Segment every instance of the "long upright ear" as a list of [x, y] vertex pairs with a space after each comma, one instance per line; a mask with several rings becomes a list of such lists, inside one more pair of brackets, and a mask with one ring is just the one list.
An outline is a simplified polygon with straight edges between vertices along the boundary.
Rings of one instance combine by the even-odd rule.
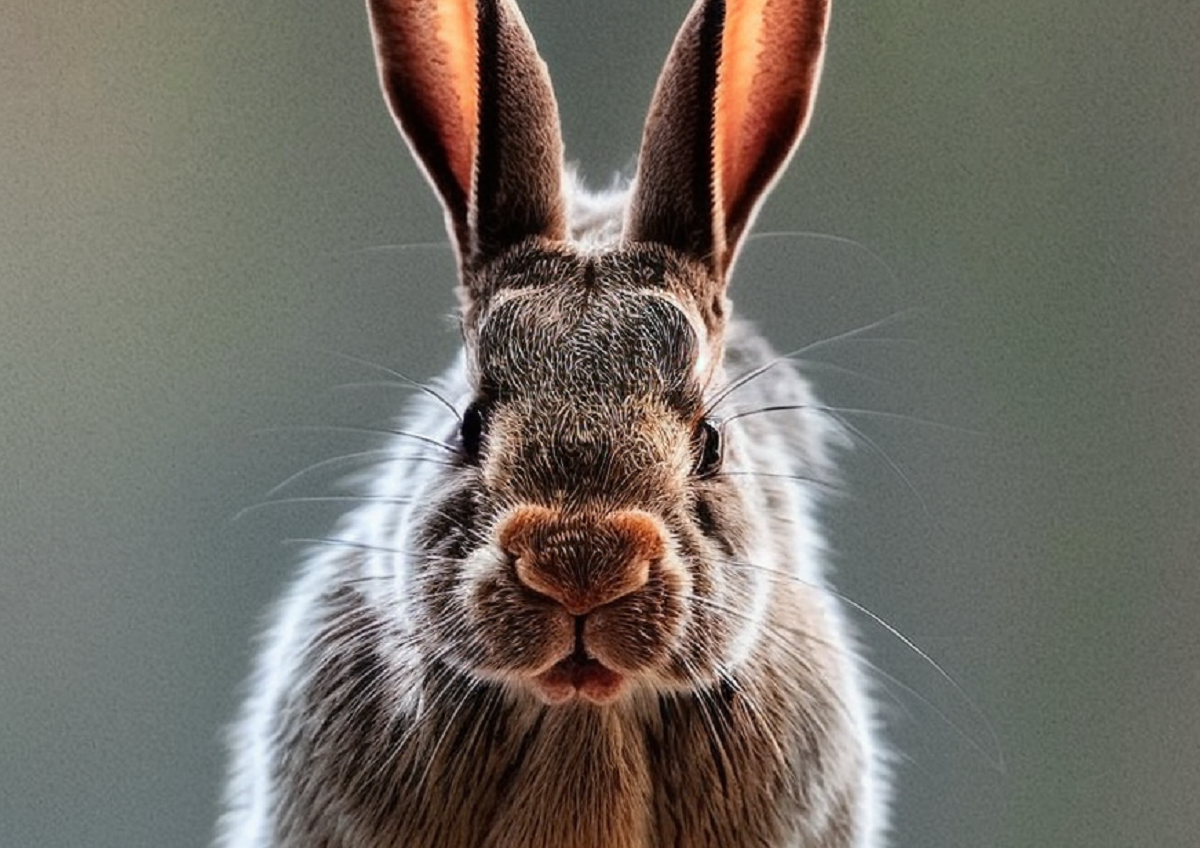
[[558, 239], [565, 236], [565, 209], [562, 194], [563, 151], [557, 108], [549, 78], [521, 14], [513, 0], [368, 0], [381, 84], [393, 117], [441, 198], [463, 268], [475, 267], [530, 235]]
[[626, 240], [664, 243], [706, 262], [718, 277], [726, 274], [763, 197], [797, 145], [810, 115], [821, 68], [830, 0], [697, 0], [677, 37], [658, 83], [643, 136], [636, 183], [625, 230]]

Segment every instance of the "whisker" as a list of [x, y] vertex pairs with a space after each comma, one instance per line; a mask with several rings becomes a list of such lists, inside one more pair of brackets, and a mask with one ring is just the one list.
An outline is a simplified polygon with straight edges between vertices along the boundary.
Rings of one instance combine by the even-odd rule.
[[304, 545], [339, 548], [368, 552], [391, 554], [431, 563], [458, 563], [462, 561], [461, 557], [436, 554], [430, 551], [412, 550], [336, 537], [290, 537], [281, 540], [280, 544], [289, 546]]
[[355, 452], [327, 458], [312, 464], [292, 474], [279, 483], [273, 486], [266, 492], [265, 497], [269, 498], [303, 477], [320, 469], [354, 460], [364, 459], [375, 457], [392, 455], [392, 448], [377, 448], [368, 450]]
[[[988, 748], [976, 738], [957, 720], [914, 687], [866, 658], [859, 656], [857, 660], [870, 676], [882, 678], [887, 683], [902, 690], [928, 710], [954, 733], [957, 738], [999, 774], [1005, 774], [1007, 769], [1001, 744], [994, 728], [982, 713], [974, 710], [975, 704], [968, 699], [967, 703], [972, 707], [972, 713], [988, 734]], [[915, 721], [912, 713], [903, 705], [894, 693], [889, 693], [892, 699], [904, 709], [907, 718]]]
[[860, 428], [849, 421], [842, 415], [830, 409], [826, 412], [854, 436], [860, 440], [885, 463], [917, 500], [926, 519], [931, 519], [932, 515], [924, 498], [897, 462]]
[[484, 734], [490, 733], [496, 722], [494, 714], [501, 705], [501, 699], [496, 686], [486, 686], [483, 690], [483, 700], [478, 706], [469, 726], [469, 734], [463, 746], [466, 750], [478, 750], [478, 746], [485, 738]]
[[341, 578], [338, 583], [348, 586], [355, 586], [378, 582], [382, 583], [391, 581], [394, 577], [389, 574], [380, 574], [376, 575], [363, 575], [351, 578]]
[[[783, 635], [797, 636], [809, 641], [819, 644], [837, 653], [847, 655], [845, 648], [840, 643], [821, 638], [815, 634], [797, 626], [785, 626], [778, 624], [768, 626], [744, 611], [705, 596], [692, 596], [691, 600], [709, 608], [751, 624], [763, 624], [762, 634], [781, 640]], [[799, 652], [795, 645], [789, 642], [780, 641], [779, 644], [786, 648], [789, 654], [803, 665], [805, 669], [815, 671], [815, 667], [805, 654]]]
[[[439, 712], [426, 706], [425, 698], [421, 695], [410, 722], [398, 739], [393, 744], [384, 762], [385, 768], [389, 770], [393, 764], [406, 754], [413, 758], [419, 757], [419, 744], [410, 750], [409, 743], [428, 725], [437, 719]], [[429, 658], [434, 672], [424, 674], [421, 686], [422, 690], [427, 692], [444, 693], [449, 691], [457, 681], [457, 671], [448, 663], [444, 662], [449, 649], [443, 649]], [[436, 704], [439, 700], [436, 693], [432, 699]], [[402, 714], [397, 710], [396, 719], [400, 718]]]
[[374, 503], [403, 504], [411, 502], [412, 498], [408, 497], [390, 497], [366, 495], [344, 495], [342, 496], [303, 496], [269, 499], [252, 504], [240, 510], [231, 520], [236, 522], [248, 515], [266, 508], [276, 506], [310, 503], [336, 503], [340, 502], [359, 503]]
[[348, 256], [375, 253], [398, 252], [429, 250], [435, 250], [449, 253], [452, 249], [452, 245], [446, 241], [432, 241], [430, 242], [418, 242], [372, 245], [332, 252], [328, 255], [335, 256]]
[[983, 436], [983, 432], [910, 415], [882, 410], [836, 406], [818, 403], [798, 403], [767, 406], [740, 411], [720, 419], [722, 425], [744, 418], [756, 415], [776, 412], [810, 410], [831, 415], [845, 415], [893, 420], [911, 424], [916, 424], [961, 435]]
[[426, 507], [423, 514], [439, 517], [448, 523], [453, 529], [458, 531], [466, 541], [470, 542], [479, 547], [487, 547], [493, 542], [486, 528], [473, 526], [465, 523], [459, 516], [453, 515], [440, 508], [430, 508]]
[[749, 561], [726, 559], [717, 561], [730, 566], [755, 569], [775, 579], [794, 583], [832, 596], [842, 605], [863, 616], [882, 629], [931, 668], [936, 674], [967, 707], [972, 716], [981, 724], [988, 736], [990, 751], [974, 740], [942, 711], [906, 684], [880, 669], [880, 673], [892, 680], [923, 701], [952, 727], [979, 753], [990, 763], [1003, 772], [1004, 766], [1002, 751], [995, 729], [980, 707], [957, 681], [926, 651], [880, 615], [832, 587], [815, 583], [792, 573]]
[[461, 416], [454, 404], [447, 398], [428, 384], [417, 380], [393, 368], [356, 356], [337, 351], [329, 350], [328, 354], [362, 366], [376, 370], [394, 378], [436, 400], [453, 414], [456, 420], [460, 420]]
[[704, 415], [710, 415], [725, 398], [749, 382], [782, 363], [805, 355], [815, 350], [837, 343], [851, 340], [860, 341], [873, 341], [869, 339], [861, 339], [862, 335], [908, 318], [921, 310], [915, 308], [909, 308], [891, 314], [871, 323], [828, 337], [812, 342], [802, 347], [779, 356], [737, 377], [717, 392], [714, 398], [707, 403]]
[[781, 479], [810, 484], [835, 494], [842, 495], [846, 494], [846, 490], [834, 482], [798, 473], [771, 472], [740, 469], [718, 471], [713, 477], [731, 477], [750, 476], [769, 479]]
[[[708, 737], [709, 749], [715, 767], [723, 782], [725, 782], [731, 756], [727, 748], [723, 734], [719, 731], [715, 711], [718, 705], [710, 690], [701, 686], [692, 690], [693, 699]], [[684, 667], [689, 676], [695, 676], [685, 659]]]
[[854, 239], [842, 236], [811, 231], [795, 231], [771, 231], [752, 233], [745, 239], [747, 245], [757, 241], [791, 238], [799, 238], [830, 242], [851, 247], [864, 254], [875, 264], [884, 271], [890, 283], [899, 286], [900, 280], [887, 262], [875, 252], [862, 243]]
[[454, 708], [442, 727], [442, 731], [426, 759], [426, 766], [413, 791], [415, 797], [420, 797], [433, 766], [437, 759], [437, 754], [453, 728], [456, 720], [463, 708], [479, 688], [483, 686], [482, 682], [475, 679], [459, 677], [454, 683], [464, 681], [467, 689], [458, 700]]
[[[802, 371], [808, 373], [819, 371], [824, 371], [843, 375], [878, 385], [882, 385], [884, 381], [862, 371], [822, 360], [802, 357], [795, 357], [791, 360], [800, 365]], [[892, 341], [903, 341], [901, 340], [888, 340]]]
[[442, 449], [454, 455], [458, 454], [458, 447], [430, 436], [412, 431], [394, 428], [374, 428], [343, 425], [290, 425], [283, 427], [269, 428], [261, 432], [305, 432], [328, 433], [349, 433], [378, 436], [395, 436], [413, 439]]
[[334, 537], [292, 537], [281, 540], [282, 545], [305, 545], [331, 547], [377, 553], [385, 553], [410, 557], [420, 557], [429, 555], [423, 552], [408, 551], [402, 549]]
[[741, 686], [737, 678], [732, 675], [722, 672], [720, 676], [722, 683], [737, 692], [740, 697], [739, 701], [750, 715], [751, 722], [757, 724], [763, 737], [769, 740], [775, 760], [779, 766], [786, 769], [789, 762], [787, 757], [782, 748], [763, 707], [750, 691]]
[[370, 458], [383, 456], [388, 458], [378, 463], [382, 465], [402, 461], [439, 461], [432, 457], [425, 457], [418, 455], [395, 455], [392, 448], [376, 448], [367, 450], [343, 454], [318, 461], [292, 474], [279, 483], [273, 486], [265, 493], [264, 497], [269, 498], [278, 493], [303, 477], [324, 468], [340, 464], [346, 464], [354, 460], [364, 460]]
[[[769, 640], [790, 659], [815, 678], [820, 678], [820, 672], [807, 654], [785, 636], [798, 637], [812, 643], [818, 644], [837, 654], [854, 658], [843, 645], [820, 637], [813, 633], [798, 627], [782, 627], [776, 625], [763, 627], [758, 634]], [[723, 614], [731, 616], [752, 624], [759, 623], [756, 619], [742, 611], [720, 603], [710, 598], [693, 596], [693, 601]], [[836, 706], [848, 723], [853, 724], [854, 720], [851, 711], [835, 687], [828, 687], [822, 690], [821, 695], [831, 701]], [[818, 714], [814, 713], [810, 718], [816, 720]]]

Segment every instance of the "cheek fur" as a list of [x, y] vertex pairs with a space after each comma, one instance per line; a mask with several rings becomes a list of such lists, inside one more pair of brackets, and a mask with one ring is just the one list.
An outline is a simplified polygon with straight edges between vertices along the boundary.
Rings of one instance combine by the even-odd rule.
[[678, 650], [687, 627], [689, 615], [686, 600], [690, 584], [683, 567], [673, 561], [669, 564], [660, 564], [652, 570], [649, 581], [639, 591], [597, 610], [588, 616], [585, 625], [585, 638], [590, 650], [615, 669], [628, 673], [660, 668], [668, 663], [671, 653]]
[[686, 562], [690, 585], [686, 598], [688, 612], [687, 627], [680, 639], [674, 662], [674, 675], [697, 685], [711, 683], [746, 658], [746, 645], [753, 642], [762, 626], [753, 598], [769, 587], [759, 570], [742, 565], [752, 557], [752, 543], [743, 511], [746, 506], [736, 490], [726, 481], [715, 480], [704, 484], [687, 514], [677, 515], [675, 521], [682, 561]]
[[478, 672], [536, 673], [551, 665], [571, 649], [574, 639], [574, 622], [568, 613], [552, 601], [538, 596], [522, 586], [493, 560], [493, 567], [486, 573], [471, 580], [466, 618], [481, 647]]

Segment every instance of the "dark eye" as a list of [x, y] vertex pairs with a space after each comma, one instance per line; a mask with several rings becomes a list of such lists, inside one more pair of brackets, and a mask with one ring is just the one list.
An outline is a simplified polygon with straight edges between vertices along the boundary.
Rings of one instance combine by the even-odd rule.
[[704, 478], [710, 477], [719, 471], [722, 463], [723, 446], [720, 431], [715, 423], [708, 419], [703, 419], [697, 427], [695, 435], [698, 457], [694, 472], [697, 477]]
[[484, 426], [484, 412], [479, 403], [474, 402], [464, 412], [461, 419], [459, 435], [460, 447], [465, 458], [473, 462], [478, 459], [482, 441]]

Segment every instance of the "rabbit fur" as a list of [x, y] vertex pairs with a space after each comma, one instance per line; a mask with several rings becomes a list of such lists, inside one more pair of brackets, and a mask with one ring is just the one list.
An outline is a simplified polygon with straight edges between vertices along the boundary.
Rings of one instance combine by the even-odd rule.
[[416, 395], [366, 498], [308, 558], [267, 632], [232, 746], [233, 761], [217, 843], [225, 848], [873, 848], [883, 841], [886, 780], [860, 665], [836, 595], [826, 588], [816, 507], [840, 433], [817, 409], [807, 382], [748, 325], [730, 315], [725, 286], [741, 239], [807, 123], [820, 69], [829, 5], [821, 0], [697, 1], [675, 43], [652, 102], [634, 182], [626, 191], [589, 196], [564, 169], [555, 100], [528, 30], [513, 0], [369, 0], [382, 86], [397, 122], [443, 203], [459, 260], [463, 351], [432, 392]]

